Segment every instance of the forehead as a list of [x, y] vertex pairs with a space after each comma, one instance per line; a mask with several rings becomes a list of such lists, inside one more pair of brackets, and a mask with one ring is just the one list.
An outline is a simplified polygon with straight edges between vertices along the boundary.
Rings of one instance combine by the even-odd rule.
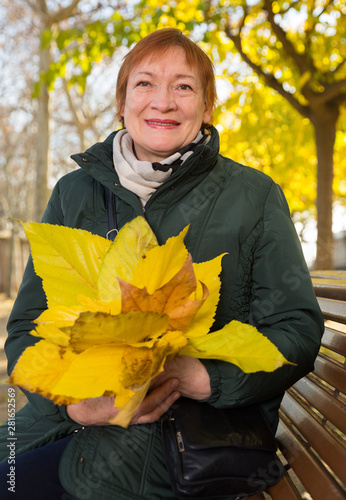
[[200, 77], [199, 72], [196, 66], [188, 63], [184, 49], [180, 47], [170, 47], [165, 49], [160, 50], [155, 53], [144, 58], [132, 69], [129, 75], [129, 79], [134, 78], [142, 73], [150, 73], [157, 77], [166, 75], [173, 76], [190, 76], [198, 80]]

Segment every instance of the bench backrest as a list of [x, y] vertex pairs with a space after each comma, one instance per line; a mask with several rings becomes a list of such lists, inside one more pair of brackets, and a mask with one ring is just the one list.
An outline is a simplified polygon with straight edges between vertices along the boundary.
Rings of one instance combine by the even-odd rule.
[[285, 394], [280, 411], [280, 423], [277, 436], [280, 449], [289, 472], [279, 484], [268, 491], [274, 500], [293, 500], [310, 497], [301, 496], [304, 491], [308, 492], [313, 500], [346, 500], [346, 494], [346, 291], [346, 271], [335, 271], [334, 272], [312, 273], [314, 289], [326, 321], [326, 327], [319, 355], [316, 361], [314, 372], [300, 380]]

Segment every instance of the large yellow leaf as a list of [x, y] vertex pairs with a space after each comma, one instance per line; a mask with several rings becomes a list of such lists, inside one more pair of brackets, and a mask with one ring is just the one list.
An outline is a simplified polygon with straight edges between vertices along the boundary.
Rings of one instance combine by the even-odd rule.
[[71, 364], [78, 356], [68, 349], [64, 349], [45, 340], [41, 340], [34, 346], [28, 347], [21, 356], [14, 368], [10, 378], [10, 383], [18, 385], [32, 392], [35, 392], [53, 400], [57, 404], [73, 404], [81, 401], [80, 398], [69, 397], [53, 394], [52, 392], [62, 376], [68, 369]]
[[141, 389], [134, 393], [128, 401], [123, 404], [120, 398], [115, 398], [115, 405], [119, 405], [119, 411], [117, 415], [113, 418], [109, 420], [109, 423], [113, 425], [117, 425], [121, 426], [125, 428], [129, 425], [134, 414], [138, 407], [145, 397], [150, 385], [150, 380]]
[[181, 332], [171, 332], [156, 340], [154, 346], [152, 342], [148, 343], [154, 348], [114, 343], [94, 346], [78, 354], [74, 353], [70, 347], [62, 348], [44, 340], [40, 341], [34, 346], [26, 349], [17, 363], [10, 378], [11, 383], [17, 384], [30, 391], [36, 392], [51, 399], [58, 404], [72, 404], [90, 398], [98, 397], [103, 395], [116, 396], [116, 405], [124, 406], [129, 402], [136, 392], [149, 385], [152, 378], [161, 370], [167, 355], [171, 353], [177, 353], [187, 341]]
[[166, 359], [169, 356], [178, 354], [181, 350], [186, 344], [187, 340], [183, 333], [179, 331], [169, 331], [159, 339], [155, 343], [153, 347], [154, 357], [152, 371], [152, 377], [154, 377], [160, 373], [163, 369], [163, 366]]
[[[133, 394], [130, 400], [125, 399], [123, 395], [115, 397], [115, 405], [120, 407], [120, 411], [114, 418], [109, 421], [110, 424], [119, 425], [126, 428], [129, 424], [136, 410], [145, 397], [152, 379], [163, 370], [163, 366], [168, 356], [172, 354], [177, 354], [186, 343], [186, 339], [181, 332], [176, 332], [170, 331], [161, 338], [156, 341], [152, 351], [153, 355], [153, 362], [151, 372], [151, 376], [143, 386]], [[134, 381], [136, 378], [135, 372], [133, 373]]]
[[149, 294], [153, 294], [155, 290], [160, 288], [173, 278], [183, 266], [188, 256], [188, 252], [183, 242], [188, 229], [188, 225], [179, 235], [168, 239], [164, 245], [155, 247], [147, 252], [139, 261], [133, 273], [130, 283], [138, 288], [146, 288]]
[[43, 281], [43, 287], [46, 294], [49, 307], [59, 304], [68, 306], [76, 304], [76, 296], [81, 295], [97, 298], [97, 279], [102, 261], [111, 243], [106, 239], [83, 230], [74, 229], [62, 226], [38, 223], [23, 223], [23, 227], [30, 242], [35, 270]]
[[[122, 363], [122, 369], [120, 374], [120, 381], [123, 387], [127, 389], [130, 389], [135, 392], [140, 389], [150, 381], [151, 377], [154, 355], [153, 349], [143, 348], [139, 351], [137, 350], [134, 354], [133, 347], [129, 347], [128, 356], [123, 356]], [[140, 357], [138, 357], [138, 352], [140, 352]], [[120, 390], [117, 394], [121, 394]], [[119, 397], [117, 402], [119, 402]]]
[[72, 326], [78, 317], [79, 317], [80, 313], [84, 311], [84, 308], [80, 306], [73, 306], [69, 307], [65, 306], [55, 306], [48, 309], [44, 310], [41, 314], [35, 321], [36, 324], [50, 324], [54, 323], [55, 327], [63, 327]]
[[83, 296], [78, 296], [77, 299], [79, 303], [83, 307], [85, 311], [94, 312], [102, 312], [106, 314], [115, 315], [119, 314], [121, 311], [121, 297], [119, 297], [119, 300], [114, 300], [110, 302], [103, 302], [100, 300], [96, 300]]
[[58, 327], [53, 323], [48, 324], [41, 324], [37, 326], [35, 330], [31, 332], [32, 335], [40, 337], [45, 340], [51, 343], [61, 347], [67, 347], [70, 341], [70, 337], [68, 333], [62, 329]]
[[160, 288], [155, 290], [153, 294], [149, 294], [146, 288], [140, 289], [129, 283], [119, 280], [122, 298], [122, 312], [137, 310], [138, 311], [152, 311], [169, 315], [170, 320], [169, 325], [171, 329], [184, 331], [185, 330], [208, 295], [208, 291], [204, 288], [204, 295], [200, 301], [193, 301], [189, 298], [196, 287], [196, 281], [193, 269], [192, 260], [191, 256], [189, 255], [184, 265], [171, 280]]
[[59, 397], [60, 400], [73, 398], [77, 400], [98, 397], [103, 395], [116, 396], [116, 404], [122, 406], [128, 402], [136, 391], [149, 383], [151, 379], [150, 375], [155, 367], [155, 374], [158, 366], [163, 364], [166, 354], [174, 350], [179, 350], [185, 341], [177, 332], [172, 343], [162, 339], [157, 340], [155, 348], [151, 349], [143, 346], [139, 347], [123, 344], [107, 344], [94, 346], [76, 355], [57, 382], [51, 389], [52, 397]]
[[194, 263], [193, 265], [196, 278], [199, 283], [199, 289], [196, 293], [196, 301], [203, 293], [203, 284], [208, 288], [208, 296], [198, 311], [185, 332], [187, 338], [191, 338], [200, 336], [208, 332], [213, 324], [217, 306], [219, 300], [221, 281], [219, 276], [221, 272], [221, 261], [225, 253], [211, 260], [201, 263]]
[[247, 373], [259, 371], [265, 371], [270, 372], [275, 370], [284, 364], [290, 364], [280, 352], [273, 343], [252, 326], [235, 321], [232, 321], [220, 330], [200, 337], [189, 339], [189, 343], [179, 354], [202, 359], [217, 359], [233, 363]]
[[68, 398], [82, 399], [93, 398], [102, 396], [106, 391], [108, 395], [114, 395], [122, 392], [124, 388], [120, 380], [123, 356], [127, 356], [131, 355], [137, 361], [142, 353], [146, 359], [148, 349], [142, 348], [141, 352], [136, 348], [136, 352], [130, 353], [128, 346], [113, 344], [105, 344], [94, 346], [76, 355], [73, 361], [64, 372], [55, 386], [51, 388], [52, 395]]
[[162, 334], [166, 331], [169, 321], [169, 317], [164, 314], [159, 314], [151, 312], [134, 312], [132, 311], [125, 314], [120, 314], [116, 316], [112, 316], [102, 313], [82, 313], [73, 326], [70, 333], [70, 345], [77, 353], [95, 345], [116, 343], [119, 344], [123, 343], [134, 344], [145, 342], [146, 338], [155, 338]]
[[103, 302], [108, 302], [119, 298], [120, 294], [119, 284], [117, 278], [127, 281], [131, 281], [134, 270], [142, 256], [151, 249], [158, 245], [156, 238], [149, 225], [143, 217], [137, 217], [125, 225], [119, 232], [104, 258], [100, 270], [98, 281], [98, 286], [99, 296]]

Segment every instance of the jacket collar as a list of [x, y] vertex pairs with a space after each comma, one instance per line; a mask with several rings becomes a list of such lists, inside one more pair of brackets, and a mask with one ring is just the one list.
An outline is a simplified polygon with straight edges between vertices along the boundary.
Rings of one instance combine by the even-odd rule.
[[[114, 168], [113, 159], [113, 144], [114, 136], [120, 131], [114, 131], [102, 142], [96, 143], [83, 153], [71, 155], [71, 157], [78, 165], [99, 182], [114, 191], [114, 186], [119, 185], [119, 178]], [[193, 154], [184, 163], [184, 167], [175, 172], [166, 180], [164, 184], [173, 182], [176, 183], [188, 177], [196, 177], [211, 170], [216, 162], [219, 149], [219, 135], [216, 129], [212, 125], [211, 130], [211, 140], [205, 145], [202, 144], [197, 146]]]

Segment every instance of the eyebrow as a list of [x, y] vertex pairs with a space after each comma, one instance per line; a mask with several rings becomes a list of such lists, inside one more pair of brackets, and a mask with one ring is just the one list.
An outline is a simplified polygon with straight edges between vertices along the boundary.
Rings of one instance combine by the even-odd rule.
[[[196, 80], [196, 77], [192, 75], [186, 74], [178, 74], [174, 75], [176, 79], [183, 78], [189, 78], [195, 80]], [[155, 77], [156, 75], [150, 72], [146, 71], [141, 71], [137, 73], [136, 72], [135, 76], [143, 75], [152, 76], [150, 77]]]

